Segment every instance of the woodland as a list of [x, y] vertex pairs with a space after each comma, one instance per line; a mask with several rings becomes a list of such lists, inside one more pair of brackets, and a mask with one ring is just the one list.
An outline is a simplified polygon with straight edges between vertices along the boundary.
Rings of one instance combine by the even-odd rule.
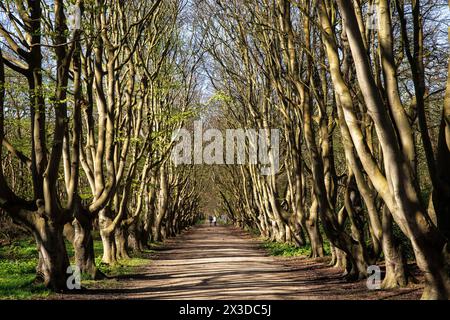
[[[34, 280], [54, 292], [67, 292], [68, 267], [73, 263], [84, 276], [96, 281], [106, 277], [101, 266], [113, 266], [179, 233], [215, 213], [225, 217], [228, 222], [268, 240], [308, 249], [309, 258], [329, 256], [330, 264], [341, 270], [349, 282], [368, 278], [368, 267], [379, 264], [385, 271], [381, 286], [385, 290], [407, 287], [414, 280], [410, 271], [412, 265], [423, 275], [422, 299], [450, 299], [450, 151], [449, 4], [442, 0], [25, 0], [1, 0], [0, 13], [0, 250], [16, 239], [30, 238], [36, 254]], [[170, 157], [176, 143], [173, 133], [182, 128], [190, 129], [198, 119], [215, 129], [280, 129], [279, 173], [262, 176], [261, 164], [221, 165], [175, 165]], [[9, 258], [0, 252], [0, 278], [2, 265]], [[101, 259], [96, 259], [95, 246], [101, 247]]]

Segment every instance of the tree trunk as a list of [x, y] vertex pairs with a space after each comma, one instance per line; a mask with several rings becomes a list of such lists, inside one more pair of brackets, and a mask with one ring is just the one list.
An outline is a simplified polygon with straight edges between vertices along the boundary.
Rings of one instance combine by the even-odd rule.
[[154, 240], [158, 242], [162, 241], [163, 237], [162, 232], [162, 222], [168, 212], [168, 200], [169, 196], [168, 183], [168, 179], [167, 170], [163, 164], [160, 169], [160, 177], [159, 181], [160, 185], [158, 200], [156, 218], [155, 216], [153, 235]]
[[318, 219], [317, 202], [313, 195], [313, 200], [308, 216], [306, 220], [306, 229], [309, 237], [311, 248], [311, 257], [313, 258], [320, 257], [324, 257], [323, 242], [322, 236], [319, 229]]
[[95, 280], [103, 279], [105, 276], [96, 266], [95, 262], [94, 241], [92, 235], [93, 222], [89, 213], [81, 207], [75, 214], [76, 217], [71, 224], [74, 230], [73, 245], [75, 253], [75, 264], [79, 267], [81, 272], [88, 275]]
[[127, 231], [125, 227], [120, 225], [118, 226], [117, 226], [114, 232], [115, 237], [116, 251], [116, 255], [118, 259], [129, 259], [130, 257], [128, 253], [128, 240]]
[[131, 224], [128, 228], [128, 245], [130, 249], [134, 252], [142, 252], [142, 251], [145, 247], [144, 233], [144, 229], [142, 223], [138, 218], [136, 221]]
[[103, 252], [102, 263], [111, 265], [117, 263], [116, 246], [114, 235], [114, 230], [110, 230], [110, 225], [112, 224], [112, 220], [109, 216], [108, 211], [111, 209], [107, 207], [108, 208], [102, 209], [99, 213], [99, 222], [100, 234], [102, 241], [103, 248]]
[[382, 289], [391, 289], [400, 287], [404, 287], [408, 284], [407, 267], [402, 254], [401, 249], [396, 243], [392, 228], [393, 223], [391, 214], [386, 206], [384, 206], [382, 212], [383, 216], [382, 223], [383, 232], [382, 243], [385, 258], [386, 272], [385, 277], [381, 285]]
[[161, 219], [163, 217], [157, 216], [154, 222], [154, 225], [152, 235], [153, 241], [157, 242], [161, 242], [162, 240], [161, 226], [162, 222]]
[[[370, 69], [370, 65], [364, 47], [352, 4], [342, 0], [336, 0], [340, 10], [347, 33], [350, 47], [355, 64], [357, 76], [366, 105], [369, 114], [373, 120], [383, 152], [386, 175], [387, 179], [378, 181], [375, 179], [371, 182], [377, 182], [377, 190], [390, 210], [396, 222], [411, 241], [419, 268], [424, 272], [426, 281], [425, 288], [422, 298], [427, 299], [449, 299], [449, 278], [445, 271], [444, 250], [446, 241], [433, 224], [422, 205], [411, 173], [411, 168], [404, 157], [400, 149], [392, 122], [388, 115], [386, 106], [379, 92]], [[372, 169], [367, 161], [364, 165], [366, 171]], [[388, 188], [381, 188], [380, 181]]]
[[362, 207], [357, 195], [357, 191], [354, 185], [355, 183], [353, 174], [350, 167], [349, 170], [344, 198], [345, 210], [347, 211], [347, 215], [350, 221], [351, 234], [355, 244], [352, 245], [352, 262], [353, 264], [351, 274], [354, 277], [358, 279], [362, 279], [366, 277], [368, 264], [367, 259], [367, 254], [364, 237], [364, 227], [358, 216], [359, 215], [358, 208]]
[[63, 234], [63, 226], [51, 221], [45, 219], [41, 217], [35, 217], [34, 221], [35, 226], [33, 233], [36, 241], [39, 254], [39, 262], [37, 270], [38, 275], [43, 278], [45, 286], [56, 292], [63, 292], [68, 290], [67, 284], [69, 261], [65, 245]]
[[439, 188], [434, 188], [432, 195], [433, 206], [436, 213], [437, 223], [438, 228], [449, 241], [450, 239], [450, 166], [448, 165], [450, 162], [450, 58], [449, 61], [449, 65], [448, 69], [446, 91], [440, 128], [437, 155], [437, 175], [439, 178]]
[[336, 247], [334, 247], [335, 255], [335, 262], [333, 266], [336, 268], [344, 270], [344, 275], [347, 276], [351, 271], [351, 265], [348, 263], [347, 258], [345, 252]]

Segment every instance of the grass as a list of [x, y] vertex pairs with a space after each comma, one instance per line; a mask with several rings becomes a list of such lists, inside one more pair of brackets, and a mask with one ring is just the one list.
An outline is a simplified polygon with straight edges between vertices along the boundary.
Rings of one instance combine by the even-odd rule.
[[51, 293], [41, 284], [34, 284], [35, 276], [35, 269], [38, 262], [38, 253], [34, 241], [27, 239], [23, 239], [14, 242], [10, 245], [0, 247], [0, 299], [19, 299], [42, 298], [46, 297]]
[[[108, 275], [108, 276], [112, 277], [129, 274], [136, 270], [138, 268], [149, 264], [149, 259], [144, 257], [134, 256], [129, 259], [119, 261], [119, 263], [114, 265], [108, 265], [101, 263], [101, 256], [96, 257], [96, 264], [101, 272]], [[151, 250], [146, 250], [145, 254]]]
[[201, 225], [205, 223], [206, 219], [198, 219], [195, 223], [195, 225]]
[[[44, 285], [35, 283], [35, 271], [38, 261], [38, 254], [34, 240], [30, 238], [15, 240], [12, 244], [5, 246], [0, 246], [0, 300], [5, 299], [38, 299], [47, 297], [52, 294]], [[100, 239], [94, 239], [94, 250], [96, 257], [96, 264], [101, 271], [110, 277], [114, 277], [133, 273], [136, 269], [149, 264], [149, 255], [155, 252], [152, 250], [146, 250], [137, 256], [133, 255], [130, 259], [120, 261], [115, 265], [106, 265], [101, 263], [101, 259], [103, 251]], [[86, 275], [82, 275], [82, 285], [88, 288], [91, 286], [107, 286], [108, 280], [104, 280], [102, 284], [92, 280]], [[74, 263], [74, 249], [70, 242], [66, 241], [66, 246], [69, 257], [72, 264]], [[156, 247], [161, 244], [151, 244], [151, 248]]]
[[[311, 248], [310, 244], [306, 244], [305, 246], [301, 247], [292, 244], [286, 243], [275, 242], [268, 240], [264, 240], [262, 247], [268, 251], [271, 256], [291, 257], [306, 256], [311, 256]], [[330, 246], [329, 242], [325, 241], [323, 245], [325, 254], [325, 255], [329, 255], [331, 253]]]
[[310, 255], [312, 249], [308, 246], [302, 247], [298, 247], [294, 245], [286, 243], [275, 242], [269, 241], [264, 241], [262, 245], [264, 249], [268, 251], [270, 255], [275, 256], [289, 257], [306, 256]]
[[244, 230], [248, 232], [254, 237], [259, 237], [261, 234], [258, 228], [254, 227], [250, 227], [246, 226], [245, 225]]

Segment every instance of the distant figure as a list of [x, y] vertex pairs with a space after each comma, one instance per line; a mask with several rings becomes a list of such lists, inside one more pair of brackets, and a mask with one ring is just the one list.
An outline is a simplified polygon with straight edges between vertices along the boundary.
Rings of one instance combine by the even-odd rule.
[[216, 216], [214, 216], [212, 221], [213, 221], [214, 225], [215, 227], [217, 223], [217, 219]]
[[210, 214], [209, 219], [210, 226], [212, 226], [213, 220], [213, 218]]

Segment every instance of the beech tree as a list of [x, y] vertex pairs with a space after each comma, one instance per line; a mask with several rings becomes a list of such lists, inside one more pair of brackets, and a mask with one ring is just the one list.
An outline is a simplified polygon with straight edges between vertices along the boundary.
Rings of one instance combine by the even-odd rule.
[[[8, 0], [0, 2], [0, 210], [33, 235], [39, 254], [37, 276], [54, 291], [65, 291], [69, 262], [66, 239], [74, 247], [75, 263], [82, 272], [97, 280], [104, 276], [95, 265], [94, 236], [99, 233], [103, 249], [102, 264], [115, 264], [148, 247], [150, 242], [161, 242], [195, 223], [211, 198], [235, 225], [257, 231], [266, 239], [310, 248], [311, 258], [326, 259], [350, 281], [365, 279], [371, 265], [383, 265], [386, 271], [382, 286], [385, 290], [407, 286], [411, 278], [407, 259], [413, 259], [425, 277], [424, 299], [449, 299], [450, 172], [447, 164], [450, 159], [450, 72], [445, 18], [439, 17], [445, 1], [410, 0], [230, 0], [148, 0], [142, 1], [96, 0], [46, 1]], [[235, 129], [246, 136], [246, 142], [232, 136], [231, 144], [244, 150], [243, 155], [224, 156], [225, 164], [211, 168], [190, 163], [179, 166], [170, 159], [176, 143], [173, 133], [193, 126], [194, 120], [206, 120], [207, 126], [226, 136], [226, 129]], [[258, 143], [277, 144], [264, 149]]]
[[[32, 178], [33, 194], [26, 198], [19, 196], [9, 186], [2, 173], [0, 183], [1, 187], [2, 207], [18, 222], [26, 226], [35, 237], [39, 253], [38, 273], [43, 279], [46, 285], [55, 290], [62, 290], [66, 285], [66, 271], [69, 264], [62, 232], [65, 222], [69, 220], [74, 204], [73, 194], [76, 190], [77, 169], [75, 164], [74, 171], [70, 178], [72, 182], [69, 194], [61, 199], [57, 189], [58, 170], [62, 160], [64, 134], [68, 124], [67, 96], [70, 64], [80, 32], [76, 29], [70, 40], [67, 35], [67, 21], [63, 1], [54, 1], [52, 15], [47, 7], [43, 7], [41, 1], [8, 1], [2, 4], [2, 8], [10, 17], [9, 26], [5, 25], [3, 21], [0, 27], [2, 37], [6, 42], [2, 49], [2, 110], [4, 110], [4, 96], [5, 92], [4, 65], [18, 73], [26, 79], [28, 86], [31, 145], [30, 160], [23, 154], [18, 158], [30, 164], [30, 173]], [[56, 69], [51, 95], [49, 99], [45, 91], [44, 58], [44, 45], [54, 52]], [[48, 121], [53, 127], [53, 134], [47, 134]], [[49, 119], [47, 106], [51, 106], [53, 113]], [[19, 155], [11, 144], [9, 148], [14, 154]], [[1, 133], [2, 145], [5, 134]]]
[[[0, 74], [2, 158], [0, 179], [1, 207], [19, 224], [27, 228], [35, 237], [39, 253], [38, 275], [50, 289], [65, 291], [69, 260], [66, 249], [65, 237], [74, 245], [76, 266], [96, 280], [102, 277], [95, 264], [92, 230], [98, 226], [103, 244], [103, 263], [112, 264], [128, 256], [128, 229], [138, 222], [147, 226], [148, 233], [139, 239], [141, 244], [147, 244], [154, 221], [158, 220], [170, 229], [157, 232], [160, 240], [167, 233], [174, 234], [194, 223], [198, 217], [196, 189], [178, 176], [173, 182], [181, 189], [171, 198], [160, 190], [157, 199], [165, 199], [167, 209], [174, 206], [180, 207], [176, 223], [166, 213], [158, 218], [151, 200], [147, 204], [143, 193], [156, 195], [158, 183], [150, 183], [157, 172], [174, 171], [168, 160], [173, 143], [169, 141], [172, 133], [190, 115], [188, 111], [196, 101], [195, 65], [186, 66], [182, 61], [199, 59], [180, 47], [181, 28], [180, 12], [184, 4], [179, 1], [147, 1], [129, 4], [122, 1], [88, 1], [79, 0], [69, 3], [58, 1], [7, 1], [1, 3], [0, 34]], [[24, 145], [21, 140], [22, 130], [9, 132], [9, 116], [15, 113], [9, 104], [22, 104], [30, 107], [17, 107], [18, 128], [28, 125], [26, 133], [32, 142]], [[7, 77], [14, 78], [17, 83], [25, 83], [27, 88], [8, 86]], [[33, 187], [31, 194], [23, 185], [28, 174]], [[7, 166], [19, 168], [17, 173]], [[145, 215], [141, 214], [143, 206], [147, 211]], [[7, 153], [6, 164], [3, 150]], [[139, 196], [132, 196], [135, 190]]]
[[[276, 177], [262, 178], [251, 164], [239, 170], [231, 167], [221, 171], [218, 181], [225, 188], [220, 194], [224, 211], [239, 225], [259, 229], [262, 235], [271, 239], [304, 245], [304, 235], [314, 257], [323, 255], [323, 241], [330, 241], [333, 265], [342, 268], [349, 279], [366, 277], [368, 266], [380, 262], [382, 253], [386, 263], [386, 275], [382, 285], [385, 289], [408, 285], [409, 274], [405, 260], [404, 245], [399, 246], [394, 231], [398, 226], [410, 242], [419, 268], [424, 272], [426, 281], [423, 299], [447, 298], [449, 281], [445, 267], [448, 256], [448, 226], [444, 217], [448, 198], [445, 194], [445, 172], [441, 171], [439, 178], [433, 174], [441, 165], [438, 159], [445, 159], [445, 106], [442, 114], [438, 132], [434, 132], [428, 123], [433, 116], [426, 111], [435, 100], [444, 105], [445, 75], [439, 82], [427, 83], [427, 62], [440, 74], [446, 73], [447, 64], [436, 65], [435, 60], [427, 61], [425, 52], [443, 41], [435, 32], [443, 29], [434, 15], [437, 11], [430, 2], [412, 1], [283, 1], [250, 3], [245, 1], [198, 1], [199, 14], [206, 21], [201, 28], [208, 37], [205, 49], [209, 53], [208, 74], [217, 93], [215, 97], [225, 111], [223, 116], [232, 127], [281, 127], [286, 141], [282, 145], [285, 165]], [[394, 36], [401, 38], [400, 44], [393, 42]], [[423, 167], [430, 175], [429, 181], [423, 173]], [[323, 236], [319, 231], [319, 221], [323, 228]], [[272, 192], [277, 200], [270, 202]], [[423, 164], [420, 159], [422, 153], [426, 160]], [[437, 137], [433, 146], [431, 136]], [[430, 195], [423, 191], [432, 188]], [[235, 65], [243, 66], [237, 71]]]

